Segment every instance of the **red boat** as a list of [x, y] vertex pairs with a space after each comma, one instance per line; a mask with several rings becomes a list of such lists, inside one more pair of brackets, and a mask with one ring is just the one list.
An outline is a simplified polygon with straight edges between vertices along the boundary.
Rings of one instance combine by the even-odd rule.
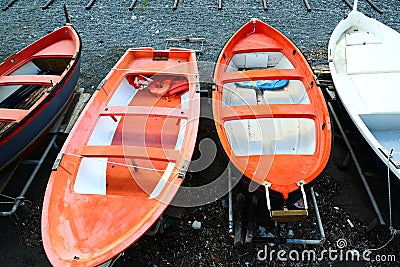
[[19, 157], [41, 137], [57, 119], [69, 102], [79, 77], [80, 67], [81, 43], [79, 36], [72, 26], [68, 24], [45, 36], [9, 58], [0, 64], [0, 171], [14, 160]]
[[217, 87], [213, 94], [213, 113], [218, 134], [225, 152], [235, 167], [244, 175], [243, 179], [249, 186], [249, 191], [264, 191], [271, 217], [277, 220], [288, 220], [303, 218], [307, 215], [307, 204], [305, 200], [305, 209], [289, 210], [301, 196], [306, 197], [305, 190], [314, 183], [326, 166], [331, 153], [332, 139], [331, 123], [326, 103], [306, 60], [297, 47], [285, 36], [270, 26], [257, 19], [252, 19], [236, 32], [225, 45], [219, 57], [214, 75]]
[[118, 255], [142, 236], [159, 218], [173, 198], [182, 182], [192, 156], [196, 140], [200, 111], [198, 73], [195, 52], [191, 50], [173, 49], [162, 51], [155, 51], [151, 48], [140, 48], [128, 50], [103, 81], [83, 111], [60, 152], [47, 186], [42, 214], [42, 237], [45, 250], [50, 262], [56, 266], [96, 266]]

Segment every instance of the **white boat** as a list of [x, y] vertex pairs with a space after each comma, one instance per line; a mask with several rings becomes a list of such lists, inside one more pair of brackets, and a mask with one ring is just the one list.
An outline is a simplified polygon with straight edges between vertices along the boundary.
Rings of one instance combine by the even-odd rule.
[[[331, 36], [328, 47], [330, 69], [337, 93], [342, 103], [353, 122], [363, 137], [385, 166], [389, 165], [391, 173], [398, 184], [400, 177], [400, 68], [400, 34], [387, 26], [357, 11], [357, 0], [353, 10], [336, 27]], [[392, 156], [389, 161], [389, 154]]]

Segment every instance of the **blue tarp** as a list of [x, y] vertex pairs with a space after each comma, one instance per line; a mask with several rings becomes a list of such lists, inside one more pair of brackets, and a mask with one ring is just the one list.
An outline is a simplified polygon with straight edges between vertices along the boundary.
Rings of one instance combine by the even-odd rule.
[[287, 85], [289, 81], [287, 80], [257, 80], [255, 81], [236, 82], [235, 85], [237, 86], [254, 89], [265, 90], [278, 90], [283, 88]]

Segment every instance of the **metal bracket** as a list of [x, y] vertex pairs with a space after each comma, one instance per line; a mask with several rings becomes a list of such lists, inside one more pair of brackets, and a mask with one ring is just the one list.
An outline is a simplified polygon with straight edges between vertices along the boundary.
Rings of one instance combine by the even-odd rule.
[[64, 154], [64, 153], [61, 152], [59, 153], [58, 154], [52, 167], [52, 171], [57, 171], [58, 169]]
[[97, 90], [101, 90], [104, 85], [107, 81], [108, 80], [104, 78], [100, 83], [97, 88]]
[[257, 19], [255, 18], [250, 19], [252, 20], [253, 26], [253, 32], [252, 33], [256, 32], [256, 25]]
[[[165, 39], [165, 49], [169, 49], [171, 47], [176, 47], [187, 48], [188, 44], [193, 44], [195, 45], [195, 49], [191, 49], [193, 50], [197, 53], [201, 54], [203, 53], [204, 43], [206, 42], [206, 38], [196, 38], [188, 37], [186, 38], [169, 38]], [[185, 47], [183, 47], [183, 44], [185, 44]], [[173, 46], [172, 44], [173, 42]]]
[[380, 152], [384, 154], [386, 158], [389, 158], [390, 162], [397, 168], [395, 169], [400, 169], [400, 163], [393, 158], [392, 153], [393, 152], [389, 152], [386, 148], [381, 147], [383, 148], [378, 148]]
[[178, 176], [178, 178], [184, 179], [186, 173], [188, 169], [189, 163], [190, 165], [190, 160], [185, 160], [180, 169]]
[[76, 52], [72, 55], [74, 56], [70, 59], [74, 60], [77, 59], [79, 52]]
[[201, 89], [200, 84], [201, 83], [197, 82], [195, 84], [196, 89], [196, 93], [201, 93]]

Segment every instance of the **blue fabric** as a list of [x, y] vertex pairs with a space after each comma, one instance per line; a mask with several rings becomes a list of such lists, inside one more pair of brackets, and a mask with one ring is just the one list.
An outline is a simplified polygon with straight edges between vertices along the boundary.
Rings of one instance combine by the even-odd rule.
[[236, 82], [235, 85], [242, 87], [253, 89], [266, 90], [278, 90], [283, 88], [287, 85], [289, 81], [287, 80], [257, 80], [255, 81]]

